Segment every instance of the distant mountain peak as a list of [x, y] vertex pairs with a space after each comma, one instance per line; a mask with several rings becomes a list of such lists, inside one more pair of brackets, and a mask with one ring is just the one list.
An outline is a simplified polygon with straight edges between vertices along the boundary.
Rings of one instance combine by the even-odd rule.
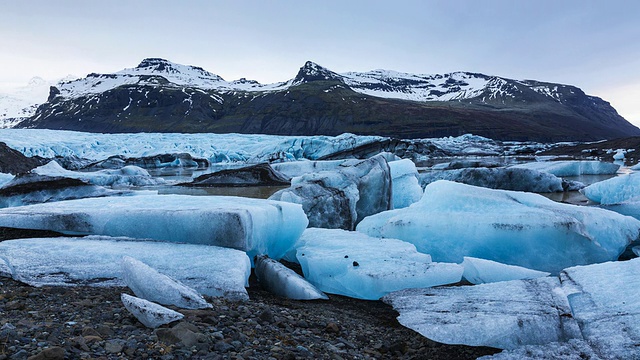
[[318, 64], [311, 61], [307, 61], [300, 69], [293, 81], [294, 84], [297, 84], [307, 82], [323, 80], [335, 80], [342, 81], [342, 76]]

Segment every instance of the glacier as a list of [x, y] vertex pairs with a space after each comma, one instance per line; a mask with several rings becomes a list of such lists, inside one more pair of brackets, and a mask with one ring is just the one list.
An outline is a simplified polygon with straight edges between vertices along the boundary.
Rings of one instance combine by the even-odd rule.
[[437, 263], [432, 262], [430, 256], [417, 252], [414, 245], [399, 240], [374, 238], [360, 233], [336, 229], [309, 228], [302, 235], [296, 246], [297, 248], [296, 257], [301, 266], [306, 279], [324, 292], [369, 300], [376, 300], [388, 293], [401, 289], [426, 287], [459, 282], [464, 268], [457, 264]]
[[202, 296], [193, 289], [165, 275], [160, 273], [146, 264], [136, 259], [129, 256], [123, 256], [122, 260], [123, 278], [125, 283], [134, 293], [138, 297], [164, 305], [173, 305], [185, 309], [202, 309], [213, 307]]
[[291, 248], [307, 225], [308, 221], [300, 205], [259, 199], [217, 196], [157, 195], [145, 193], [137, 196], [89, 198], [0, 209], [0, 226], [31, 229], [53, 230], [67, 234], [122, 236], [166, 241], [229, 247], [245, 251], [252, 257], [258, 254], [266, 254], [273, 258], [279, 259]]
[[125, 308], [144, 325], [150, 328], [156, 328], [162, 325], [183, 319], [185, 315], [147, 300], [139, 298], [123, 293], [121, 295], [121, 300]]
[[441, 180], [428, 185], [421, 200], [407, 208], [387, 211], [367, 217], [357, 225], [356, 230], [374, 237], [384, 237], [400, 239], [414, 244], [419, 251], [431, 255], [434, 261], [461, 263], [464, 256], [476, 257], [547, 272], [557, 273], [566, 267], [615, 260], [640, 233], [640, 221], [608, 210], [557, 203], [537, 194], [483, 188]]
[[531, 169], [552, 174], [561, 177], [585, 175], [603, 175], [616, 174], [620, 167], [620, 165], [606, 162], [594, 161], [547, 161], [533, 162], [514, 165], [510, 168], [520, 168]]
[[121, 264], [122, 256], [131, 256], [145, 263], [162, 273], [194, 289], [201, 294], [214, 297], [225, 297], [236, 300], [248, 300], [246, 288], [251, 270], [250, 260], [244, 252], [232, 249], [205, 245], [181, 244], [124, 238], [114, 238], [102, 236], [91, 236], [82, 238], [48, 238], [7, 240], [0, 243], [0, 257], [7, 265], [0, 268], [10, 269], [12, 279], [34, 286], [59, 285], [125, 286], [123, 270]]

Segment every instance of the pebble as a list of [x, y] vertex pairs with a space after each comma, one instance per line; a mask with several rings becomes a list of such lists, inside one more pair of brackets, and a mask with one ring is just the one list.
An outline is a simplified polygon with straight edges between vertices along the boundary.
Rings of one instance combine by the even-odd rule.
[[209, 300], [214, 308], [203, 310], [184, 310], [185, 318], [180, 322], [166, 325], [154, 330], [146, 328], [124, 310], [119, 297], [122, 292], [131, 293], [124, 288], [64, 287], [31, 287], [3, 277], [0, 299], [3, 310], [0, 314], [0, 360], [53, 359], [163, 359], [167, 360], [190, 359], [407, 359], [474, 359], [481, 356], [496, 353], [496, 349], [439, 344], [431, 341], [399, 325], [396, 319], [397, 313], [390, 307], [378, 301], [364, 301], [335, 296], [330, 301], [308, 302], [283, 299], [262, 290], [253, 279], [249, 291], [251, 300], [241, 303], [215, 298]]

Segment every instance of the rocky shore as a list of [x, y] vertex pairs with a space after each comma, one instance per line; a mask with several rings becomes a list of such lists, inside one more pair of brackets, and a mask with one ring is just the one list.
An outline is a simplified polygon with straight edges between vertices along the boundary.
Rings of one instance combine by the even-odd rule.
[[445, 345], [431, 341], [397, 323], [395, 310], [379, 301], [365, 301], [336, 296], [327, 301], [303, 302], [279, 298], [263, 290], [253, 277], [249, 291], [251, 300], [244, 302], [234, 302], [222, 299], [209, 299], [214, 309], [200, 310], [175, 309], [186, 315], [183, 321], [167, 325], [154, 330], [144, 327], [123, 307], [119, 297], [122, 292], [132, 294], [127, 288], [66, 287], [33, 287], [5, 278], [0, 278], [0, 359], [261, 359], [471, 359], [499, 351], [491, 348]]

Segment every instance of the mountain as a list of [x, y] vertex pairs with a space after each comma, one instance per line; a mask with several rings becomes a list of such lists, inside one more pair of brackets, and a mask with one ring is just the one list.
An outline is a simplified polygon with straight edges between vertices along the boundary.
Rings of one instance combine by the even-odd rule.
[[[24, 86], [18, 87], [0, 92], [0, 128], [8, 128], [13, 127], [22, 121], [34, 115], [39, 105], [45, 102], [50, 92], [50, 87], [57, 84], [60, 80], [52, 81], [47, 81], [39, 77], [34, 77]], [[68, 75], [64, 80], [68, 81], [74, 78]]]
[[599, 98], [587, 95], [577, 87], [529, 80], [520, 81], [474, 73], [460, 72], [438, 75], [417, 75], [384, 70], [338, 74], [312, 62], [305, 63], [292, 80], [274, 84], [263, 84], [247, 79], [228, 81], [199, 67], [176, 64], [163, 59], [151, 58], [142, 61], [137, 67], [110, 74], [90, 74], [85, 78], [61, 83], [51, 88], [48, 101], [38, 107], [34, 115], [21, 123], [18, 127], [59, 129], [98, 132], [226, 132], [289, 135], [336, 135], [346, 132], [406, 138], [439, 137], [471, 133], [495, 139], [549, 141], [609, 139], [640, 134], [640, 130], [621, 117], [609, 103]]

